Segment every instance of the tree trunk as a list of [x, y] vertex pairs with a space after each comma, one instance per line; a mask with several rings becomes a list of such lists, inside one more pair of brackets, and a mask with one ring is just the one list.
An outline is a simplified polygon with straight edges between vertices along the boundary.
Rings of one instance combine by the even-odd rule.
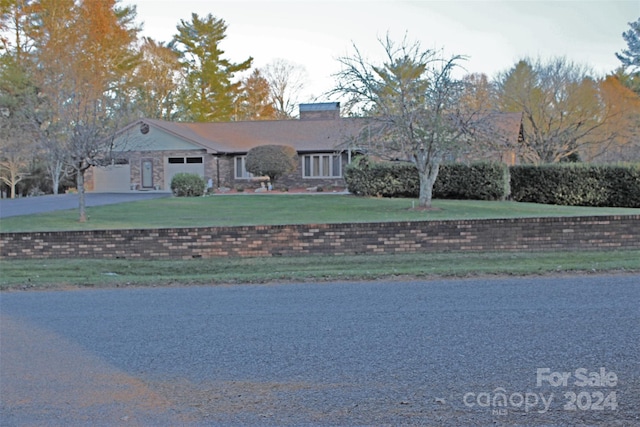
[[80, 168], [77, 172], [77, 187], [79, 199], [79, 222], [83, 223], [87, 221], [86, 209], [85, 194], [84, 177], [85, 169]]
[[15, 199], [16, 197], [16, 189], [17, 183], [15, 177], [13, 173], [11, 173], [11, 182], [10, 186], [11, 192], [11, 199]]
[[439, 163], [434, 163], [436, 164], [428, 165], [424, 168], [418, 168], [419, 173], [420, 185], [419, 202], [418, 206], [421, 208], [432, 208], [432, 203], [433, 187], [439, 171]]
[[49, 172], [51, 176], [52, 182], [52, 186], [53, 194], [56, 195], [59, 193], [59, 187], [61, 179], [62, 164], [58, 161], [54, 161], [53, 160], [54, 164], [49, 166]]

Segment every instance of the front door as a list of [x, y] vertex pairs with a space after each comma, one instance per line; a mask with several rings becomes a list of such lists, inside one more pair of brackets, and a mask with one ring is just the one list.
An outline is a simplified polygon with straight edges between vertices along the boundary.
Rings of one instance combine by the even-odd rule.
[[153, 164], [152, 160], [142, 160], [142, 188], [154, 188], [153, 177]]

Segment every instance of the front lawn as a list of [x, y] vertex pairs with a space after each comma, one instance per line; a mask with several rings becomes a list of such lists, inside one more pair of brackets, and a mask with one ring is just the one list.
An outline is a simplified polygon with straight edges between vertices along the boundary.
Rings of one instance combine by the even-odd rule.
[[436, 200], [433, 206], [439, 210], [423, 211], [411, 209], [418, 202], [413, 199], [366, 198], [347, 195], [319, 194], [310, 195], [278, 194], [255, 195], [250, 194], [239, 194], [192, 198], [168, 198], [88, 208], [89, 221], [83, 225], [77, 221], [77, 210], [55, 212], [44, 214], [5, 218], [0, 223], [0, 232], [81, 230], [92, 229], [121, 229], [253, 225], [276, 225], [310, 223], [330, 223], [474, 219], [528, 217], [611, 215], [640, 214], [640, 209], [573, 207], [511, 202]]

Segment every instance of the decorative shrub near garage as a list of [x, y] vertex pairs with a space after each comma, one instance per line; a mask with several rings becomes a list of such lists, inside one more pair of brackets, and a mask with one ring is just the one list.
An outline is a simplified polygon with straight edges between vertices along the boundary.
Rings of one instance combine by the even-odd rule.
[[196, 174], [182, 173], [178, 173], [172, 178], [171, 185], [171, 189], [174, 195], [178, 197], [198, 197], [203, 195], [206, 187], [206, 183], [203, 178]]
[[555, 164], [551, 165], [526, 165], [514, 166], [510, 167], [512, 196], [515, 201], [547, 204], [602, 207], [627, 207], [636, 208], [640, 207], [640, 165], [602, 165], [580, 164]]

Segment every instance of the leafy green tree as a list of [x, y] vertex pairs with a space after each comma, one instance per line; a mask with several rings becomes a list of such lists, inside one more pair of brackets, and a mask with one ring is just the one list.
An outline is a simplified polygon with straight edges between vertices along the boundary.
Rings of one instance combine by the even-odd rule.
[[283, 175], [296, 171], [298, 157], [296, 151], [293, 147], [284, 145], [264, 145], [253, 148], [247, 153], [246, 160], [246, 170], [256, 176], [268, 176], [272, 184]]
[[351, 143], [369, 154], [385, 159], [405, 159], [416, 165], [420, 180], [419, 204], [420, 208], [431, 208], [433, 187], [443, 160], [457, 151], [466, 140], [467, 131], [477, 116], [474, 112], [466, 111], [460, 101], [465, 83], [454, 78], [452, 73], [464, 58], [458, 55], [446, 59], [439, 51], [423, 50], [419, 43], [408, 44], [406, 39], [399, 45], [387, 38], [381, 42], [387, 58], [383, 64], [375, 65], [366, 61], [357, 49], [354, 55], [339, 59], [344, 69], [337, 74], [338, 84], [332, 93], [343, 95], [348, 98], [347, 108], [367, 116], [365, 126], [359, 138]]
[[221, 49], [220, 44], [226, 37], [227, 24], [221, 19], [215, 18], [210, 14], [203, 18], [194, 13], [190, 22], [181, 20], [177, 28], [178, 32], [170, 44], [180, 55], [180, 59], [185, 71], [185, 79], [183, 89], [178, 100], [178, 106], [181, 111], [181, 119], [199, 122], [216, 121], [228, 121], [233, 117], [235, 101], [238, 95], [241, 83], [233, 81], [236, 73], [248, 70], [251, 66], [253, 58], [248, 59], [241, 63], [234, 63], [223, 57], [225, 52]]

